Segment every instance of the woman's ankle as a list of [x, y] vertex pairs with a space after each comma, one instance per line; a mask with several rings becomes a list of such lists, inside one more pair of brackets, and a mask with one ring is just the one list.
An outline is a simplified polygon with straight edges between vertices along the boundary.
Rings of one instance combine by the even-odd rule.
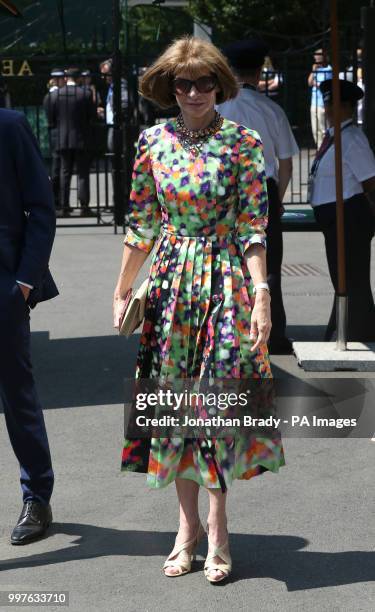
[[227, 519], [226, 515], [222, 516], [214, 515], [208, 517], [207, 524], [209, 537], [222, 540], [227, 538], [228, 536]]
[[191, 518], [189, 517], [188, 519], [180, 517], [179, 526], [179, 530], [187, 531], [195, 533], [198, 529], [201, 522], [199, 515], [195, 516], [197, 517]]
[[218, 528], [216, 527], [225, 528], [226, 530], [228, 521], [227, 516], [225, 512], [221, 513], [209, 513], [207, 520], [207, 524], [209, 528]]

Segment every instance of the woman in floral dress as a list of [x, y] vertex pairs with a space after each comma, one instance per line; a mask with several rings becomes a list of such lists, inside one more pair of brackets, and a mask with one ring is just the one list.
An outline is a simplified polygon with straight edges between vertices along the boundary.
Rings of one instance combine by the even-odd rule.
[[[124, 298], [153, 247], [145, 316], [137, 360], [136, 377], [140, 379], [260, 379], [272, 377], [266, 343], [271, 329], [269, 292], [266, 285], [265, 234], [268, 206], [262, 145], [256, 132], [222, 118], [215, 110], [215, 105], [237, 95], [237, 83], [223, 55], [211, 43], [192, 37], [185, 37], [173, 43], [147, 71], [141, 81], [141, 94], [165, 108], [178, 104], [181, 112], [178, 118], [147, 129], [140, 135], [134, 168], [129, 220], [121, 269], [114, 296], [114, 318], [117, 325]], [[285, 462], [280, 435], [248, 438], [246, 442], [223, 438], [206, 440], [206, 446], [197, 439], [169, 438], [138, 439], [126, 437], [123, 450], [122, 469], [147, 473], [147, 485], [160, 489], [175, 481], [180, 509], [180, 524], [174, 548], [163, 567], [166, 576], [178, 576], [190, 571], [192, 555], [204, 532], [198, 513], [198, 497], [200, 485], [208, 490], [210, 506], [207, 527], [209, 534], [205, 574], [210, 583], [221, 581], [229, 575], [231, 568], [225, 507], [228, 488], [234, 479], [249, 479], [266, 470], [277, 472]]]

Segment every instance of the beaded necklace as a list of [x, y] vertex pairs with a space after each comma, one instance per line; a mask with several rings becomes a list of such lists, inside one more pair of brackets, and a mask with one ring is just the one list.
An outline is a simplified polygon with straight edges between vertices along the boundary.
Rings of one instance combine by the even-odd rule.
[[204, 145], [209, 139], [212, 136], [222, 127], [224, 119], [216, 110], [215, 112], [215, 116], [210, 125], [205, 128], [194, 130], [189, 130], [185, 125], [182, 114], [179, 114], [177, 118], [177, 135], [184, 149], [187, 150], [196, 156], [200, 153]]

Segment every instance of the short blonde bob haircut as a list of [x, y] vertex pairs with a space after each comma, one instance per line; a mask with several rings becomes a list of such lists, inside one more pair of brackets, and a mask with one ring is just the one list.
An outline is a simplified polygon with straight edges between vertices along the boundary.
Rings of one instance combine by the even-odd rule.
[[172, 89], [173, 79], [182, 72], [187, 73], [193, 79], [209, 74], [216, 74], [220, 90], [217, 94], [216, 100], [218, 104], [235, 97], [238, 92], [238, 85], [226, 59], [219, 49], [209, 42], [192, 36], [186, 36], [174, 41], [166, 50], [146, 71], [140, 80], [139, 92], [143, 97], [152, 101], [162, 108], [170, 108], [176, 104], [176, 99]]

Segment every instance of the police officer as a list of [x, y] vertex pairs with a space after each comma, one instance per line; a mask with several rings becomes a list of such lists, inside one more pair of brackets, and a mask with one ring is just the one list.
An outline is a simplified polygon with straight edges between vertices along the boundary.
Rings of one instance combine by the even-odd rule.
[[63, 69], [55, 68], [50, 72], [50, 79], [48, 85], [48, 92], [44, 98], [43, 103], [43, 107], [47, 117], [51, 158], [51, 179], [55, 203], [56, 211], [58, 215], [61, 213], [60, 192], [60, 178], [61, 160], [60, 153], [58, 149], [58, 132], [57, 127], [52, 125], [51, 112], [51, 93], [60, 91], [58, 90], [65, 85], [65, 74]]
[[[354, 124], [353, 119], [357, 103], [363, 96], [363, 89], [346, 80], [340, 80], [340, 108], [342, 151], [343, 196], [344, 202], [346, 278], [348, 301], [348, 341], [375, 341], [375, 310], [370, 281], [370, 269], [371, 241], [374, 234], [375, 224], [373, 211], [375, 210], [375, 158], [370, 148], [368, 140], [363, 131]], [[323, 97], [326, 115], [329, 126], [313, 164], [310, 175], [310, 201], [318, 224], [324, 235], [327, 259], [331, 280], [336, 292], [338, 288], [337, 259], [336, 213], [335, 163], [333, 113], [332, 78], [321, 83], [320, 87]], [[324, 339], [330, 341], [336, 329], [335, 299]]]
[[292, 344], [286, 336], [286, 318], [281, 289], [281, 268], [283, 253], [281, 218], [283, 211], [282, 201], [292, 174], [292, 158], [299, 150], [287, 118], [282, 108], [268, 97], [259, 92], [257, 88], [268, 49], [263, 41], [256, 39], [249, 39], [235, 42], [223, 49], [242, 86], [237, 97], [218, 106], [218, 109], [223, 116], [258, 132], [263, 143], [269, 200], [269, 220], [267, 230], [267, 277], [271, 295], [271, 309], [272, 327], [269, 344], [270, 353], [292, 353]]

